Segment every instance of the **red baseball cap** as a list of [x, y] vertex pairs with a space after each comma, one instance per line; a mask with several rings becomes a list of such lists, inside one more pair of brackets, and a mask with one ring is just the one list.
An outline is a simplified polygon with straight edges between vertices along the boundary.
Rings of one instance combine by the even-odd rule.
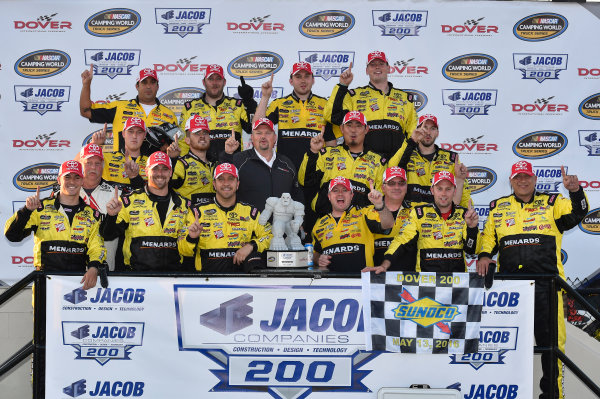
[[331, 192], [333, 188], [337, 185], [341, 185], [345, 187], [348, 191], [352, 191], [352, 185], [349, 179], [346, 178], [341, 176], [338, 176], [331, 180], [330, 179], [329, 185], [328, 192]]
[[227, 173], [235, 177], [236, 178], [238, 178], [238, 172], [236, 166], [232, 164], [228, 163], [222, 163], [216, 166], [214, 173], [214, 179], [216, 179], [223, 174]]
[[365, 115], [359, 111], [350, 111], [345, 114], [342, 124], [342, 125], [352, 120], [355, 120], [366, 126], [367, 125], [367, 121]]
[[205, 130], [209, 132], [210, 132], [209, 124], [208, 123], [207, 119], [202, 117], [198, 115], [194, 115], [194, 116], [188, 119], [185, 126], [185, 130], [191, 132], [189, 133], [194, 133], [201, 130]]
[[293, 63], [293, 67], [291, 75], [293, 75], [292, 76], [303, 70], [306, 71], [312, 75], [313, 74], [311, 66], [308, 62], [298, 62], [294, 64]]
[[374, 51], [368, 54], [368, 58], [367, 65], [371, 63], [373, 60], [378, 59], [388, 63], [388, 61], [384, 52], [380, 51]]
[[172, 170], [171, 160], [165, 152], [160, 151], [156, 151], [149, 156], [146, 163], [146, 169], [151, 169], [158, 165], [163, 165], [169, 168], [169, 170]]
[[432, 186], [436, 186], [435, 185], [443, 180], [446, 180], [450, 182], [455, 186], [456, 186], [455, 175], [448, 171], [442, 171], [436, 172], [432, 180]]
[[72, 173], [79, 175], [81, 177], [83, 177], [83, 171], [81, 163], [75, 160], [68, 160], [70, 161], [65, 161], [61, 166], [59, 170], [58, 178], [62, 177], [62, 176], [67, 174]]
[[406, 175], [406, 171], [402, 168], [398, 167], [391, 167], [386, 169], [383, 175], [383, 181], [384, 183], [396, 177], [398, 177], [406, 181], [407, 179]]
[[431, 114], [425, 114], [421, 116], [420, 115], [418, 122], [418, 126], [422, 125], [425, 121], [430, 120], [434, 123], [436, 127], [439, 127], [437, 117]]
[[136, 82], [140, 82], [149, 77], [150, 77], [154, 78], [158, 83], [158, 78], [156, 70], [149, 68], [145, 68], [141, 70], [140, 70], [138, 78]]
[[206, 69], [205, 78], [207, 78], [214, 74], [218, 74], [221, 78], [224, 78], [224, 73], [223, 69], [220, 65], [216, 64], [210, 64]]
[[146, 130], [146, 128], [144, 120], [140, 118], [136, 117], [132, 117], [127, 119], [124, 125], [123, 130], [124, 131], [136, 126], [142, 128], [140, 129]]
[[532, 164], [526, 161], [520, 161], [512, 165], [510, 179], [513, 179], [517, 174], [522, 173], [523, 173], [529, 176], [535, 176], [535, 173], [534, 173], [532, 168]]
[[264, 124], [270, 127], [271, 130], [274, 130], [274, 126], [272, 121], [270, 119], [266, 118], [259, 118], [255, 120], [254, 119], [252, 126], [252, 130], [254, 130], [259, 126]]
[[96, 156], [103, 160], [103, 153], [102, 149], [99, 145], [91, 143], [89, 143], [80, 150], [80, 159], [83, 160], [87, 159], [91, 157]]

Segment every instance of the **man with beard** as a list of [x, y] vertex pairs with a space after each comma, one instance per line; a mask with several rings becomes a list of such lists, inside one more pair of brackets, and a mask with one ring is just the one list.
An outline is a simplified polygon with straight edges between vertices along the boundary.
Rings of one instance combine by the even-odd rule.
[[359, 111], [364, 114], [369, 122], [369, 132], [365, 140], [367, 146], [373, 151], [388, 159], [400, 148], [405, 139], [409, 137], [417, 125], [417, 114], [412, 101], [412, 96], [401, 90], [393, 87], [392, 83], [388, 81], [389, 65], [385, 54], [380, 51], [374, 51], [368, 54], [366, 72], [370, 80], [368, 85], [351, 89], [347, 88], [353, 80], [352, 63], [340, 76], [338, 85], [334, 86], [332, 93], [327, 103], [326, 116], [334, 125], [341, 125], [345, 114], [350, 111]]
[[270, 224], [263, 225], [259, 224], [260, 213], [257, 208], [238, 201], [236, 193], [240, 185], [237, 168], [233, 165], [228, 163], [222, 163], [215, 168], [213, 184], [216, 192], [215, 197], [211, 203], [203, 205], [194, 210], [195, 214], [195, 221], [189, 226], [187, 238], [182, 243], [183, 255], [187, 257], [194, 256], [196, 270], [207, 272], [229, 273], [239, 271], [248, 272], [255, 268], [265, 267], [262, 252], [268, 249], [272, 237]]
[[353, 186], [352, 204], [363, 207], [371, 204], [367, 197], [369, 190], [369, 181], [374, 182], [375, 189], [381, 187], [381, 181], [386, 160], [365, 145], [365, 136], [369, 130], [365, 115], [357, 111], [350, 111], [344, 117], [341, 128], [345, 143], [332, 147], [324, 147], [324, 138], [322, 133], [311, 139], [311, 148], [305, 155], [299, 171], [299, 181], [305, 191], [312, 199], [310, 205], [319, 217], [331, 212], [331, 204], [328, 198], [328, 189], [329, 181], [338, 175], [349, 179]]
[[[530, 162], [520, 161], [512, 165], [510, 180], [513, 194], [496, 199], [490, 203], [490, 212], [484, 228], [482, 248], [477, 263], [477, 270], [480, 275], [485, 276], [493, 256], [497, 254], [499, 271], [503, 273], [515, 274], [524, 273], [558, 273], [561, 278], [565, 278], [564, 269], [561, 259], [561, 245], [564, 232], [578, 225], [587, 214], [589, 205], [587, 198], [575, 175], [567, 175], [564, 167], [561, 167], [564, 188], [569, 192], [569, 200], [558, 194], [536, 192], [537, 179]], [[566, 339], [562, 292], [550, 293], [551, 281], [546, 279], [538, 279], [535, 284], [534, 335], [538, 346], [549, 346], [553, 344], [551, 340], [553, 319], [557, 323], [558, 331], [554, 332], [559, 349], [564, 352]], [[563, 398], [563, 370], [562, 363], [552, 364], [550, 353], [544, 352], [542, 356], [542, 377], [540, 382], [541, 394], [538, 398]], [[551, 307], [552, 295], [556, 295], [556, 314], [550, 313]], [[552, 382], [551, 377], [552, 370], [556, 379]]]
[[92, 288], [96, 285], [99, 268], [105, 267], [104, 263], [106, 252], [103, 241], [99, 234], [100, 212], [93, 210], [79, 197], [83, 181], [82, 165], [74, 159], [63, 163], [59, 169], [58, 180], [61, 189], [56, 198], [40, 199], [38, 186], [35, 195], [28, 197], [25, 206], [8, 219], [5, 225], [5, 235], [10, 242], [20, 242], [34, 232], [34, 268], [50, 272], [63, 271], [84, 273], [82, 280], [84, 290]]
[[274, 148], [277, 140], [273, 124], [268, 118], [254, 119], [251, 137], [253, 148], [233, 154], [239, 147], [239, 143], [232, 133], [225, 145], [225, 151], [221, 153], [219, 160], [223, 162], [232, 163], [238, 168], [240, 185], [237, 194], [239, 200], [254, 206], [260, 211], [264, 209], [267, 198], [272, 197], [280, 197], [284, 193], [290, 193], [295, 201], [302, 202], [303, 196], [298, 185], [296, 168], [287, 156], [277, 153]]
[[183, 271], [178, 245], [184, 239], [187, 232], [189, 203], [168, 187], [172, 169], [170, 158], [163, 152], [157, 151], [148, 157], [146, 168], [148, 183], [144, 188], [123, 196], [119, 199], [116, 189], [113, 197], [107, 204], [107, 215], [101, 226], [101, 232], [105, 239], [109, 240], [124, 234], [123, 252], [125, 265], [129, 270], [138, 271], [165, 272]]
[[[194, 115], [198, 115], [206, 119], [209, 123], [211, 144], [210, 153], [212, 159], [217, 159], [220, 152], [224, 150], [225, 141], [229, 138], [232, 128], [235, 132], [236, 140], [242, 142], [242, 131], [250, 132], [251, 124], [250, 125], [251, 115], [256, 111], [256, 102], [253, 97], [254, 90], [245, 83], [243, 77], [241, 79], [242, 85], [238, 87], [239, 100], [225, 95], [224, 90], [226, 84], [223, 69], [220, 65], [213, 64], [207, 66], [205, 76], [202, 82], [205, 88], [205, 93], [199, 98], [186, 102], [180, 117], [179, 126], [184, 130], [187, 120]], [[185, 155], [188, 150], [188, 145], [180, 139], [181, 154]]]
[[191, 200], [193, 206], [209, 203], [214, 196], [214, 189], [212, 184], [214, 165], [207, 157], [211, 143], [210, 138], [210, 131], [208, 121], [198, 115], [195, 115], [186, 121], [185, 132], [185, 142], [189, 147], [189, 152], [185, 155], [178, 158], [175, 164], [171, 184], [175, 191], [182, 196]]
[[468, 184], [465, 180], [468, 175], [468, 168], [460, 162], [457, 152], [442, 149], [434, 143], [439, 135], [439, 127], [437, 118], [431, 114], [425, 114], [420, 117], [418, 126], [411, 137], [403, 145], [389, 161], [389, 166], [398, 166], [406, 170], [408, 187], [407, 199], [411, 202], [412, 206], [420, 205], [433, 202], [433, 196], [430, 189], [431, 178], [439, 171], [447, 171], [456, 176], [456, 189], [454, 202], [464, 207], [468, 206], [470, 198], [470, 189]]
[[328, 185], [328, 198], [331, 204], [332, 211], [318, 220], [313, 230], [314, 264], [318, 266], [319, 270], [329, 270], [330, 272], [357, 273], [365, 266], [373, 266], [374, 239], [373, 233], [387, 234], [394, 223], [392, 213], [387, 209], [383, 200], [383, 195], [371, 186], [367, 197], [374, 207], [359, 208], [352, 205], [353, 188], [349, 179], [337, 175]]
[[91, 84], [93, 76], [94, 67], [92, 63], [89, 70], [85, 70], [81, 75], [82, 79], [82, 89], [80, 95], [80, 114], [94, 123], [112, 123], [113, 139], [113, 152], [123, 150], [123, 140], [121, 133], [124, 129], [125, 122], [130, 118], [135, 117], [139, 118], [149, 126], [154, 126], [166, 123], [176, 123], [177, 119], [173, 111], [161, 104], [157, 97], [159, 86], [157, 72], [153, 69], [147, 68], [140, 70], [135, 86], [138, 93], [135, 99], [127, 100], [112, 101], [104, 104], [92, 103], [91, 98]]
[[410, 213], [410, 221], [392, 242], [381, 265], [373, 268], [364, 268], [364, 272], [373, 271], [380, 273], [388, 270], [390, 266], [394, 256], [402, 256], [411, 246], [416, 244], [417, 250], [417, 257], [416, 272], [465, 272], [467, 268], [464, 254], [475, 254], [481, 243], [478, 227], [478, 215], [470, 204], [468, 209], [454, 204], [453, 199], [456, 189], [455, 177], [449, 171], [441, 171], [436, 173], [432, 181], [431, 190], [434, 197], [434, 203], [413, 207]]

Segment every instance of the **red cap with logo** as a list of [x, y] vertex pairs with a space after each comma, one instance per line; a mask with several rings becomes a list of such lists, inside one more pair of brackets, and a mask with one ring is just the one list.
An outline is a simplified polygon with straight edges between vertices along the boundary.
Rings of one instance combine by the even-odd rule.
[[271, 130], [274, 130], [274, 126], [273, 123], [270, 119], [266, 118], [259, 118], [255, 120], [254, 121], [252, 125], [252, 130], [254, 130], [259, 127], [259, 126], [264, 124], [265, 125], [269, 126]]
[[510, 179], [513, 179], [517, 174], [521, 173], [525, 174], [529, 176], [535, 176], [535, 172], [534, 174], [532, 167], [532, 164], [526, 161], [520, 161], [512, 165]]
[[146, 169], [151, 169], [158, 165], [163, 165], [169, 168], [169, 170], [172, 170], [171, 160], [165, 152], [160, 151], [156, 151], [149, 156], [146, 163]]
[[384, 52], [380, 51], [374, 51], [368, 54], [368, 58], [367, 65], [371, 63], [373, 60], [378, 59], [388, 63], [388, 61]]
[[83, 177], [83, 171], [81, 163], [77, 161], [73, 160], [70, 160], [63, 163], [62, 164], [59, 170], [58, 178], [62, 177], [62, 176], [67, 174], [72, 173], [79, 175], [81, 177]]
[[89, 143], [80, 150], [80, 159], [83, 160], [87, 159], [91, 157], [96, 156], [103, 160], [103, 153], [102, 148], [98, 145], [93, 143]]
[[341, 176], [338, 176], [331, 180], [330, 179], [329, 185], [328, 192], [331, 192], [336, 185], [341, 185], [347, 189], [348, 191], [352, 191], [352, 185], [349, 179], [346, 178]]
[[342, 124], [342, 125], [348, 123], [348, 122], [353, 120], [357, 121], [363, 125], [367, 126], [367, 121], [365, 115], [359, 111], [350, 111], [345, 114]]
[[220, 65], [216, 64], [210, 64], [212, 65], [208, 65], [206, 69], [205, 78], [207, 78], [214, 74], [218, 75], [222, 78], [224, 78], [224, 73], [223, 69]]
[[143, 119], [136, 117], [132, 117], [134, 118], [128, 118], [125, 123], [122, 131], [126, 131], [133, 127], [137, 126], [144, 130], [146, 130], [146, 128], [145, 123]]
[[136, 82], [140, 82], [149, 77], [150, 77], [154, 78], [158, 83], [158, 78], [156, 70], [149, 68], [145, 68], [141, 70], [140, 70], [138, 78]]
[[307, 62], [298, 62], [294, 64], [293, 63], [293, 67], [291, 75], [293, 75], [292, 76], [303, 70], [306, 71], [312, 75], [312, 70], [311, 65]]
[[220, 176], [227, 173], [228, 174], [232, 175], [233, 177], [238, 178], [238, 172], [236, 166], [232, 164], [228, 163], [223, 163], [216, 166], [214, 173], [214, 179], [216, 179]]
[[420, 116], [418, 122], [418, 126], [421, 126], [425, 121], [429, 120], [433, 122], [436, 127], [439, 127], [437, 117], [431, 114], [425, 114]]
[[435, 185], [443, 180], [447, 180], [455, 186], [456, 186], [455, 176], [451, 172], [443, 170], [443, 171], [436, 172], [432, 180], [432, 186], [436, 186]]
[[405, 181], [407, 180], [406, 173], [406, 172], [403, 168], [399, 167], [390, 167], [385, 170], [383, 177], [383, 182], [385, 183], [394, 178], [398, 177], [404, 180]]
[[209, 124], [208, 123], [207, 119], [202, 117], [198, 115], [194, 115], [194, 116], [188, 119], [185, 126], [185, 130], [191, 132], [189, 133], [194, 133], [201, 130], [205, 130], [209, 132], [210, 132]]

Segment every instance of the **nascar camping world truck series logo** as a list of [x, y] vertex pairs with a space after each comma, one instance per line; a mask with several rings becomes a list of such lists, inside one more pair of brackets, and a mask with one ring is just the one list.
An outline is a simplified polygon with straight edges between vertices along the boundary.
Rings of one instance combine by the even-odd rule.
[[326, 39], [336, 37], [344, 34], [351, 30], [356, 22], [354, 16], [347, 12], [336, 10], [330, 10], [315, 13], [308, 16], [301, 21], [299, 27], [300, 33], [305, 36], [314, 39]]
[[265, 77], [277, 72], [282, 68], [284, 62], [282, 57], [278, 54], [266, 51], [256, 51], [253, 52], [242, 54], [231, 61], [228, 66], [228, 70], [229, 74], [237, 78], [242, 76], [246, 79], [257, 79]]
[[513, 30], [514, 35], [521, 40], [530, 41], [540, 41], [552, 39], [564, 33], [568, 26], [568, 22], [566, 18], [561, 15], [552, 13], [538, 13], [526, 17], [520, 20], [514, 25]]
[[513, 146], [513, 152], [519, 157], [527, 159], [540, 159], [550, 157], [559, 153], [565, 148], [568, 142], [567, 138], [563, 133], [556, 131], [545, 130], [528, 133], [516, 140]]
[[456, 82], [471, 82], [483, 79], [494, 73], [497, 68], [498, 64], [495, 58], [489, 55], [473, 53], [474, 54], [467, 54], [456, 57], [448, 61], [442, 68], [442, 75], [447, 79]]
[[58, 50], [39, 50], [27, 54], [18, 59], [15, 64], [14, 67], [15, 72], [22, 77], [35, 79], [44, 78], [56, 75], [62, 72], [68, 68], [71, 62], [70, 56], [65, 52]]
[[110, 37], [122, 35], [130, 32], [138, 27], [141, 22], [141, 17], [139, 13], [131, 9], [119, 8], [114, 8], [101, 11], [89, 17], [85, 23], [85, 29], [90, 35], [101, 37]]

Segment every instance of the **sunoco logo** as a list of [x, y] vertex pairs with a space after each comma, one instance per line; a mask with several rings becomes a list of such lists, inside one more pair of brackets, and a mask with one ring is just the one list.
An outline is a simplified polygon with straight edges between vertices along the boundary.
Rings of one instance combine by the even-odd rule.
[[428, 67], [421, 65], [411, 65], [415, 58], [408, 58], [410, 59], [396, 61], [391, 64], [389, 68], [389, 72], [390, 76], [395, 77], [421, 77], [428, 74]]
[[584, 218], [582, 222], [579, 224], [579, 228], [584, 232], [589, 234], [598, 235], [600, 234], [600, 208], [596, 208], [588, 213]]
[[568, 59], [568, 54], [551, 54], [529, 53], [513, 53], [513, 59], [514, 69], [521, 71], [523, 75], [522, 79], [535, 79], [540, 83], [547, 79], [558, 79], [560, 71], [567, 69]]
[[184, 103], [201, 97], [204, 93], [204, 90], [194, 87], [183, 87], [168, 91], [159, 96], [159, 101], [164, 105], [168, 107], [176, 114], [178, 119], [181, 114], [184, 107]]
[[579, 106], [579, 113], [584, 117], [589, 119], [598, 120], [600, 119], [600, 93], [597, 93], [590, 96], [583, 100]]
[[489, 108], [496, 105], [497, 95], [497, 90], [481, 89], [462, 90], [450, 89], [443, 89], [442, 92], [443, 100], [443, 104], [448, 106], [451, 110], [451, 115], [463, 115], [469, 119], [476, 115], [488, 115]]
[[488, 189], [494, 185], [497, 179], [497, 175], [492, 169], [484, 167], [478, 166], [468, 167], [468, 174], [467, 179], [469, 186], [471, 190], [471, 194], [479, 193]]
[[36, 79], [49, 77], [59, 74], [68, 68], [71, 62], [70, 56], [65, 52], [58, 50], [41, 50], [29, 53], [19, 58], [15, 64], [14, 69], [17, 74], [23, 77]]
[[[542, 192], [554, 193], [558, 193], [563, 181], [562, 171], [560, 166], [533, 166], [533, 171], [537, 177], [536, 182], [536, 190]], [[568, 173], [568, 167], [565, 167], [565, 172]]]
[[498, 34], [498, 26], [492, 25], [486, 25], [483, 21], [485, 17], [474, 19], [470, 19], [466, 20], [463, 24], [455, 25], [441, 25], [441, 31], [449, 36], [462, 36], [460, 37], [469, 36], [492, 36], [492, 34]]
[[112, 79], [119, 75], [131, 75], [131, 71], [134, 66], [138, 66], [140, 62], [141, 50], [125, 49], [85, 49], [84, 51], [85, 61], [86, 65], [94, 64], [94, 75], [105, 75]]
[[310, 15], [301, 21], [299, 27], [300, 33], [307, 37], [315, 39], [326, 39], [331, 38], [345, 34], [352, 29], [355, 23], [355, 18], [350, 14], [343, 11], [332, 10], [328, 11], [323, 11]]
[[35, 192], [38, 187], [42, 190], [50, 189], [55, 183], [56, 185], [60, 165], [55, 163], [39, 163], [27, 167], [17, 172], [13, 179], [13, 183], [19, 190], [30, 192]]
[[498, 64], [495, 58], [491, 56], [483, 54], [466, 54], [454, 58], [449, 61], [443, 66], [442, 71], [443, 76], [449, 80], [457, 82], [471, 82], [486, 78], [492, 74], [496, 69]]
[[[106, 138], [105, 143], [101, 146], [102, 148], [103, 153], [112, 152], [113, 150], [113, 141], [112, 126], [108, 124], [106, 132]], [[90, 143], [92, 139], [92, 137], [94, 133], [102, 131], [102, 129], [97, 129], [99, 130], [96, 130], [90, 134], [84, 139], [82, 143], [82, 147]]]
[[428, 98], [425, 93], [422, 92], [417, 90], [411, 89], [402, 89], [403, 91], [407, 93], [409, 97], [412, 101], [414, 105], [416, 111], [419, 112], [426, 106], [428, 102]]
[[68, 30], [72, 29], [72, 23], [69, 21], [61, 21], [53, 20], [59, 13], [52, 13], [54, 14], [40, 16], [34, 21], [14, 21], [14, 29], [20, 30], [22, 32], [65, 32]]
[[409, 303], [402, 303], [392, 310], [396, 319], [413, 321], [419, 325], [426, 327], [442, 322], [451, 322], [459, 313], [458, 306], [446, 305], [426, 297], [422, 299]]
[[562, 34], [568, 28], [568, 22], [566, 18], [558, 14], [550, 13], [539, 13], [523, 18], [514, 25], [513, 32], [516, 37], [522, 40], [529, 41], [538, 41], [549, 40]]
[[600, 130], [579, 130], [579, 145], [586, 148], [589, 156], [600, 156]]
[[382, 36], [393, 36], [400, 40], [406, 36], [417, 36], [420, 28], [427, 26], [428, 11], [404, 10], [373, 10], [372, 13], [373, 25], [381, 28], [382, 32]]
[[52, 111], [56, 112], [61, 111], [61, 104], [69, 101], [70, 95], [70, 86], [25, 86], [15, 85], [14, 87], [15, 101], [24, 104], [24, 111], [37, 112], [41, 115], [43, 115], [47, 112]]
[[134, 10], [122, 8], [115, 8], [101, 11], [88, 18], [85, 22], [85, 29], [90, 35], [101, 37], [110, 37], [122, 35], [130, 32], [139, 26], [141, 22], [141, 15]]
[[563, 134], [557, 131], [544, 130], [529, 133], [517, 139], [513, 146], [513, 152], [519, 157], [527, 159], [540, 159], [550, 157], [559, 153], [565, 148], [568, 142], [567, 137]]
[[164, 26], [165, 30], [164, 34], [177, 34], [181, 37], [184, 37], [189, 34], [201, 34], [203, 26], [210, 23], [211, 13], [211, 8], [177, 8], [173, 9], [163, 8], [156, 8], [155, 11], [156, 23]]
[[350, 63], [354, 63], [355, 52], [335, 51], [298, 51], [300, 61], [310, 62], [314, 76], [323, 78], [324, 80], [328, 80], [333, 77], [338, 77], [349, 67]]
[[268, 76], [272, 73], [276, 73], [283, 65], [283, 60], [281, 56], [272, 52], [262, 51], [258, 51], [240, 55], [229, 63], [228, 68], [229, 74], [237, 78], [244, 76], [245, 79], [257, 79]]

